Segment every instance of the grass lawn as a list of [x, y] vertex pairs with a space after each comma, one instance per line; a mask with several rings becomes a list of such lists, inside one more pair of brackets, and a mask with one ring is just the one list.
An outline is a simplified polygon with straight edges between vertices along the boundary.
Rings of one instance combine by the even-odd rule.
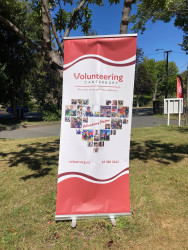
[[0, 139], [0, 249], [106, 249], [184, 249], [188, 248], [188, 239], [187, 235], [188, 227], [187, 217], [188, 213], [188, 184], [187, 180], [188, 172], [188, 128], [171, 126], [137, 129], [132, 130], [130, 170], [130, 191], [132, 216], [116, 218], [117, 226], [113, 227], [109, 219], [98, 219], [78, 220], [76, 229], [72, 229], [69, 222], [54, 222], [56, 199], [56, 190], [59, 138], [55, 137], [47, 138], [35, 138], [12, 140]]

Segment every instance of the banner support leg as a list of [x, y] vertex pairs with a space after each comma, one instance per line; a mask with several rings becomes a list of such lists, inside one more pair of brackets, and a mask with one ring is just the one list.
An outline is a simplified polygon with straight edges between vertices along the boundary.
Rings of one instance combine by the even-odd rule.
[[71, 227], [73, 228], [77, 227], [76, 226], [77, 221], [76, 218], [72, 218], [72, 220]]
[[114, 216], [111, 216], [110, 219], [112, 223], [113, 226], [116, 226], [116, 221]]

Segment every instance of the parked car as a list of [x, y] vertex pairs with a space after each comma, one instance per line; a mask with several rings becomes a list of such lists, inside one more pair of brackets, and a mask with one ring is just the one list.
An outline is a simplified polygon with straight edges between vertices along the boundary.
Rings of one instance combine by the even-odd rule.
[[[25, 107], [22, 107], [21, 109], [23, 113], [25, 113], [29, 112], [29, 109]], [[11, 106], [10, 106], [5, 110], [9, 113], [12, 113], [13, 111]], [[17, 112], [19, 109], [19, 107], [16, 107]]]

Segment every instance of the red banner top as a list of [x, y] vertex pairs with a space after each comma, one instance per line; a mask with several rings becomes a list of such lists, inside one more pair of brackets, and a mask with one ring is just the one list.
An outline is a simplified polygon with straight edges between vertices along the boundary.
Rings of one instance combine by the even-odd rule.
[[[121, 37], [115, 38], [117, 37], [109, 38], [92, 38], [87, 39], [87, 37], [84, 39], [65, 40], [64, 43], [65, 52], [64, 57], [64, 64], [67, 64], [84, 55], [92, 54], [102, 56], [108, 59], [116, 61], [122, 61], [130, 58], [136, 55], [136, 47], [137, 37], [132, 37], [128, 36], [130, 37]], [[116, 41], [115, 43], [111, 41]]]

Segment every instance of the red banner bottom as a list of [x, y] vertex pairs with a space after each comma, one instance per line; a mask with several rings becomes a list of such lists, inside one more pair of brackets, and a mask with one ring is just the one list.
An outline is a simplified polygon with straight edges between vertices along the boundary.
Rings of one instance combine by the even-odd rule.
[[125, 174], [112, 182], [105, 184], [100, 184], [89, 182], [85, 180], [78, 178], [71, 178], [61, 181], [57, 186], [57, 194], [56, 215], [64, 215], [83, 214], [122, 213], [130, 213], [129, 190], [129, 174]]

